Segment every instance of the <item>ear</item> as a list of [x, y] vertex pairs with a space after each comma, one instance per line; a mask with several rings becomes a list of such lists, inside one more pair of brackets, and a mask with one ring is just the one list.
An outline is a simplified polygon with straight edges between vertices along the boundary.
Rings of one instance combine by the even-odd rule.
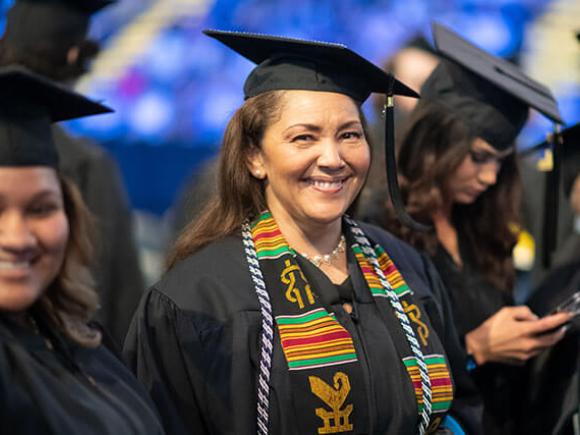
[[257, 147], [252, 147], [252, 149], [249, 153], [246, 159], [246, 165], [250, 173], [256, 178], [260, 180], [265, 179], [267, 175], [266, 173], [264, 161], [262, 151]]
[[79, 58], [80, 53], [80, 49], [79, 46], [75, 45], [68, 49], [66, 58], [68, 66], [69, 65], [75, 65], [77, 62]]

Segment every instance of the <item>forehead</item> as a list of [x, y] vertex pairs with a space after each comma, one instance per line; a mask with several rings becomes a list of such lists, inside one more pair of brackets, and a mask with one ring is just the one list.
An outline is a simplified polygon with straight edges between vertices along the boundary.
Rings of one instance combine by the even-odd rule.
[[24, 196], [33, 195], [43, 191], [59, 193], [61, 192], [59, 179], [57, 173], [53, 168], [41, 166], [33, 167], [0, 167], [0, 193], [4, 196]]
[[348, 120], [360, 120], [360, 114], [358, 105], [353, 99], [346, 95], [338, 93], [328, 92], [297, 90], [290, 90], [284, 92], [281, 103], [281, 112], [280, 121], [285, 122], [303, 122], [312, 121], [316, 118], [336, 119], [337, 118], [352, 118]]

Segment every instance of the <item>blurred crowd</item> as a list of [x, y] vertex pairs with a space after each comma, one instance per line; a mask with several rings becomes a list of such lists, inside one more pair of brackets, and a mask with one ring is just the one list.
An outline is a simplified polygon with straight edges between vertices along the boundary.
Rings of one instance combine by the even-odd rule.
[[[86, 78], [103, 48], [89, 36], [92, 16], [113, 3], [107, 0], [16, 0], [7, 12], [0, 48], [0, 399], [0, 433], [123, 433], [278, 434], [325, 433], [580, 434], [580, 126], [565, 124], [550, 87], [528, 76], [518, 64], [487, 53], [438, 23], [431, 35], [417, 34], [402, 41], [379, 67], [343, 46], [239, 32], [207, 33], [254, 64], [244, 84], [244, 102], [221, 127], [223, 140], [200, 158], [163, 217], [133, 209], [119, 164], [112, 152], [93, 138], [72, 133], [57, 122], [107, 113], [112, 109], [75, 91], [80, 80]], [[521, 143], [530, 120], [546, 135], [539, 143]], [[580, 81], [580, 23], [563, 37], [574, 41], [577, 72]], [[175, 61], [201, 62], [199, 46], [194, 57]]]

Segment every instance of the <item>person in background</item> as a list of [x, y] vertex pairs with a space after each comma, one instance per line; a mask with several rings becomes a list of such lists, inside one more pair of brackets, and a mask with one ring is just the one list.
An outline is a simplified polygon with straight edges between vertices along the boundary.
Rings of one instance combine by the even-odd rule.
[[546, 180], [552, 159], [551, 149], [542, 159], [525, 152], [519, 161], [520, 170], [523, 187], [522, 210], [522, 223], [530, 238], [533, 243], [528, 243], [521, 252], [525, 254], [520, 274], [523, 280], [520, 284], [520, 300], [526, 300], [533, 296], [535, 289], [544, 282], [551, 269], [566, 265], [578, 257], [580, 246], [580, 228], [576, 224], [576, 216], [571, 204], [571, 198], [561, 188], [558, 200], [558, 213], [555, 250], [550, 254], [550, 265], [545, 264], [544, 236], [543, 232], [545, 215], [543, 211], [545, 207]]
[[[398, 51], [385, 62], [383, 69], [398, 77], [413, 89], [418, 91], [436, 67], [439, 61], [439, 57], [433, 48], [423, 36], [419, 35], [410, 40], [403, 48]], [[369, 172], [368, 178], [355, 205], [354, 215], [364, 215], [368, 219], [378, 220], [387, 213], [387, 201], [376, 201], [376, 197], [388, 198], [384, 147], [378, 145], [373, 150], [373, 160]], [[417, 103], [417, 99], [401, 96], [394, 96], [395, 112], [395, 138], [397, 149], [400, 143], [401, 134], [405, 132], [409, 116]], [[374, 144], [382, 144], [385, 139], [385, 132], [383, 120], [384, 96], [376, 94], [373, 98], [374, 113], [377, 119], [371, 126], [371, 132]], [[371, 218], [374, 214], [379, 218]]]
[[[367, 128], [360, 106], [373, 91], [415, 95], [409, 88], [342, 45], [236, 32], [205, 31], [257, 65], [244, 84], [245, 103], [234, 114], [225, 131], [218, 169], [218, 195], [184, 231], [174, 247], [167, 274], [145, 294], [128, 333], [124, 351], [129, 365], [151, 393], [171, 433], [302, 434], [319, 433], [420, 434], [444, 432], [451, 427], [457, 433], [478, 433], [477, 398], [462, 394], [464, 360], [439, 279], [431, 264], [412, 248], [375, 227], [360, 225], [344, 215], [365, 182], [371, 155]], [[175, 426], [175, 414], [183, 424]]]
[[[526, 389], [521, 392], [524, 399], [523, 414], [521, 420], [522, 433], [542, 435], [576, 435], [580, 426], [580, 318], [576, 316], [568, 327], [565, 338], [528, 364]], [[580, 251], [578, 241], [579, 236], [575, 233], [576, 250], [571, 252], [568, 262], [552, 268], [527, 302], [531, 309], [542, 317], [552, 313], [575, 293], [580, 291]], [[577, 219], [580, 215], [580, 123], [566, 129], [562, 133], [561, 179], [566, 200]], [[547, 147], [546, 143], [534, 148]]]
[[[391, 213], [370, 216], [379, 224], [430, 255], [444, 282], [452, 303], [455, 323], [470, 360], [469, 368], [484, 400], [484, 430], [490, 434], [517, 434], [516, 420], [520, 402], [523, 372], [518, 366], [563, 338], [564, 332], [561, 327], [568, 319], [568, 314], [557, 314], [540, 319], [527, 306], [513, 306], [512, 289], [515, 274], [511, 253], [516, 240], [519, 223], [520, 184], [514, 152], [514, 141], [527, 119], [529, 107], [534, 107], [556, 122], [561, 122], [555, 102], [546, 88], [525, 76], [511, 64], [487, 54], [444, 27], [435, 24], [434, 37], [438, 48], [444, 58], [423, 86], [419, 103], [410, 116], [408, 127], [400, 145], [398, 164], [404, 202], [408, 213], [417, 221], [431, 226], [431, 230], [421, 231], [401, 224]], [[385, 201], [384, 197], [376, 197], [377, 201]]]
[[143, 388], [124, 365], [101, 344], [101, 331], [88, 323], [99, 305], [89, 270], [92, 258], [89, 214], [75, 185], [61, 173], [58, 167], [58, 156], [50, 128], [50, 122], [109, 112], [108, 108], [58, 86], [21, 68], [4, 66], [0, 70], [0, 434], [50, 434], [139, 435], [160, 435], [164, 433], [153, 405]]
[[[96, 218], [98, 236], [97, 259], [93, 270], [101, 300], [101, 306], [96, 317], [111, 335], [118, 346], [122, 343], [132, 315], [138, 303], [144, 285], [134, 240], [131, 210], [121, 176], [116, 163], [105, 149], [83, 138], [70, 137], [61, 127], [55, 126], [53, 134], [61, 159], [60, 170], [77, 184], [86, 203]], [[0, 65], [18, 64], [63, 84], [72, 85], [88, 70], [90, 62], [99, 52], [98, 43], [87, 39], [90, 16], [112, 2], [108, 0], [17, 0], [8, 12], [5, 32], [0, 41]]]

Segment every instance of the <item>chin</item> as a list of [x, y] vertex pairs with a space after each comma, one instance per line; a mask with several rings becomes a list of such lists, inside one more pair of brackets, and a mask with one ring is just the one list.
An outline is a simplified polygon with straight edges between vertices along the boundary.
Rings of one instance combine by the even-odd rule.
[[0, 290], [0, 311], [17, 312], [27, 311], [40, 297], [40, 293], [34, 292], [30, 292], [26, 290], [14, 288], [16, 289], [4, 289]]
[[455, 202], [459, 204], [465, 205], [469, 205], [474, 203], [478, 199], [479, 195], [475, 196], [466, 194], [465, 195], [461, 195], [456, 198]]
[[306, 218], [314, 222], [325, 224], [329, 224], [334, 222], [339, 219], [341, 219], [344, 214], [346, 209], [342, 207], [326, 207], [314, 210], [310, 210], [305, 213]]

